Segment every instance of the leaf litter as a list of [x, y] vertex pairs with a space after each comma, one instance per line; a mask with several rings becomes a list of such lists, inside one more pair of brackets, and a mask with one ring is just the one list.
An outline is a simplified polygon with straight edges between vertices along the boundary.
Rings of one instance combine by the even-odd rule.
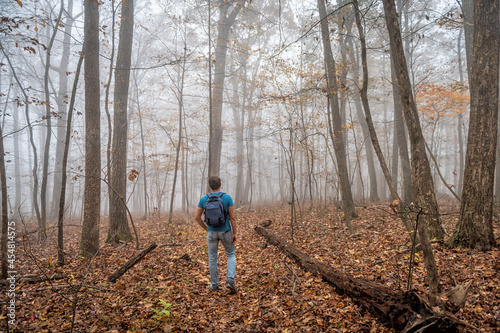
[[[128, 271], [115, 284], [106, 281], [110, 275], [137, 253], [133, 243], [113, 246], [104, 243], [108, 223], [104, 218], [101, 222], [101, 252], [92, 260], [77, 257], [81, 230], [73, 221], [65, 230], [66, 265], [57, 267], [56, 228], [49, 229], [46, 244], [36, 243], [36, 233], [17, 243], [16, 254], [18, 276], [66, 274], [66, 279], [32, 283], [16, 281], [16, 332], [70, 332], [72, 324], [75, 332], [392, 332], [366, 310], [358, 306], [348, 297], [341, 296], [318, 276], [305, 272], [253, 231], [254, 227], [267, 220], [273, 221], [269, 228], [292, 243], [289, 206], [276, 206], [238, 213], [237, 272], [236, 277], [237, 293], [233, 295], [225, 288], [226, 259], [223, 247], [219, 248], [219, 272], [221, 291], [210, 292], [205, 233], [190, 216], [178, 214], [171, 225], [164, 219], [135, 220], [142, 248], [154, 240], [159, 246]], [[375, 204], [356, 208], [360, 217], [353, 221], [355, 235], [349, 235], [337, 212], [323, 208], [303, 209], [293, 227], [293, 245], [315, 259], [354, 276], [383, 284], [395, 290], [406, 290], [410, 249], [409, 237], [401, 222], [392, 212], [388, 204]], [[443, 291], [473, 281], [465, 305], [456, 314], [458, 318], [478, 328], [482, 332], [500, 332], [500, 252], [498, 248], [488, 252], [444, 248], [440, 243], [432, 243]], [[425, 293], [428, 289], [422, 256], [417, 251], [412, 279], [412, 288]], [[457, 221], [457, 207], [449, 205], [441, 209], [448, 212], [441, 217], [446, 230], [450, 234]], [[500, 227], [497, 219], [494, 223], [495, 235], [499, 240]], [[27, 229], [35, 229], [33, 222]], [[2, 303], [4, 314], [7, 303]]]

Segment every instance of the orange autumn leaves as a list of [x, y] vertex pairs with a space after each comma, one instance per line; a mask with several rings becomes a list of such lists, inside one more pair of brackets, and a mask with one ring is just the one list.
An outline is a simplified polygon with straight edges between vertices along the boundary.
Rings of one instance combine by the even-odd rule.
[[418, 87], [416, 94], [416, 98], [419, 111], [431, 120], [436, 120], [443, 117], [448, 117], [463, 113], [466, 111], [469, 106], [470, 100], [468, 88], [464, 87], [459, 84], [446, 85], [430, 84], [423, 84]]

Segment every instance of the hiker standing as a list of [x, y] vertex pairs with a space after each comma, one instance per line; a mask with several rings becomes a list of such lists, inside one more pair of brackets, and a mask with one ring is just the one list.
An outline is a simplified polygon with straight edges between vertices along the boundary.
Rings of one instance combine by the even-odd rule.
[[[219, 240], [223, 244], [227, 257], [227, 272], [226, 285], [230, 292], [235, 293], [236, 289], [234, 281], [236, 266], [235, 244], [237, 240], [236, 218], [235, 214], [233, 201], [230, 195], [220, 191], [221, 185], [221, 179], [215, 175], [209, 178], [209, 184], [211, 192], [201, 198], [195, 215], [195, 219], [201, 227], [207, 230], [207, 239], [208, 247], [209, 267], [211, 283], [210, 288], [213, 291], [219, 291], [219, 285], [217, 260]], [[205, 221], [203, 222], [201, 216], [205, 212]]]

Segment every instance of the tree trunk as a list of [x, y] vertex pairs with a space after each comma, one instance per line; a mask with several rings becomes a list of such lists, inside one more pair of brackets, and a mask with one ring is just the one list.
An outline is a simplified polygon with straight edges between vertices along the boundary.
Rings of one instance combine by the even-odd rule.
[[459, 220], [453, 236], [448, 243], [453, 246], [460, 246], [488, 250], [495, 246], [492, 218], [493, 212], [493, 196], [498, 120], [499, 76], [500, 32], [499, 3], [495, 1], [476, 0], [474, 11], [474, 44], [472, 70], [470, 77], [471, 108], [464, 177], [464, 183]]
[[99, 5], [96, 1], [90, 0], [85, 0], [85, 20], [84, 24], [85, 30], [84, 34], [85, 38], [84, 52], [85, 56], [85, 149], [85, 177], [83, 221], [80, 248], [80, 255], [84, 257], [91, 257], [96, 255], [99, 250], [100, 199], [101, 182], [100, 175], [101, 168], [100, 151], [100, 89], [99, 66]]
[[[182, 145], [183, 117], [183, 111], [184, 105], [183, 101], [185, 72], [186, 68], [187, 46], [185, 43], [183, 49], [184, 49], [183, 60], [181, 64], [182, 67], [178, 69], [177, 85], [177, 89], [176, 93], [178, 102], [179, 117], [178, 122], [179, 127], [178, 131], [178, 142], [176, 148], [176, 156], [174, 170], [173, 181], [170, 201], [169, 218], [169, 223], [172, 223], [173, 206], [175, 194], [177, 179], [179, 164], [180, 152]], [[186, 42], [186, 39], [183, 40]], [[184, 36], [185, 38], [188, 36]]]
[[346, 273], [337, 271], [331, 267], [316, 261], [288, 243], [283, 239], [264, 227], [258, 226], [254, 229], [258, 234], [264, 237], [268, 243], [277, 247], [304, 270], [320, 276], [325, 281], [334, 287], [337, 293], [345, 295], [364, 308], [389, 327], [397, 331], [414, 332], [425, 332], [417, 330], [425, 321], [428, 325], [426, 332], [443, 332], [441, 333], [457, 332], [461, 323], [446, 313], [435, 314], [430, 306], [426, 303], [413, 291], [404, 292], [392, 290], [383, 285], [363, 279], [357, 279]]
[[64, 8], [64, 1], [61, 1], [59, 13], [54, 25], [54, 29], [46, 50], [44, 78], [45, 109], [46, 126], [46, 136], [44, 148], [44, 153], [42, 174], [41, 191], [40, 200], [41, 198], [41, 223], [39, 227], [39, 232], [38, 237], [39, 241], [44, 241], [46, 238], [47, 206], [47, 195], [49, 159], [51, 138], [52, 136], [52, 117], [49, 88], [49, 72], [50, 68], [52, 47], [57, 33]]
[[[11, 227], [8, 218], [8, 206], [7, 185], [7, 181], [5, 163], [4, 138], [2, 130], [0, 126], [0, 171], [1, 193], [1, 208], [2, 212], [1, 233], [1, 278], [5, 280], [8, 276], [8, 271], [13, 269], [9, 269], [8, 258], [13, 258], [8, 255], [8, 235], [10, 230], [15, 231], [15, 223]], [[14, 238], [9, 237], [10, 241]], [[15, 242], [9, 241], [10, 244]], [[9, 253], [14, 253], [14, 250]]]
[[340, 183], [345, 222], [351, 234], [353, 230], [351, 223], [351, 219], [357, 217], [352, 196], [347, 166], [345, 146], [343, 142], [343, 131], [339, 107], [338, 94], [338, 87], [336, 77], [335, 63], [331, 47], [330, 38], [326, 9], [324, 0], [318, 0], [319, 11], [320, 15], [323, 44], [327, 79], [328, 99], [332, 116], [333, 128], [333, 142], [338, 168], [338, 174]]
[[14, 145], [14, 155], [15, 177], [15, 200], [13, 208], [13, 213], [12, 220], [18, 221], [20, 217], [20, 210], [22, 202], [22, 196], [21, 173], [20, 156], [19, 137], [19, 133], [16, 133], [20, 130], [19, 123], [19, 110], [16, 104], [13, 113], [13, 127], [15, 134], [13, 135]]
[[65, 13], [65, 25], [62, 54], [59, 67], [54, 69], [57, 71], [59, 79], [59, 86], [56, 99], [57, 103], [57, 133], [54, 173], [52, 199], [50, 206], [49, 215], [52, 219], [58, 217], [58, 205], [60, 201], [62, 179], [62, 162], [64, 151], [65, 141], [65, 131], [68, 111], [67, 108], [68, 80], [68, 70], [71, 46], [71, 36], [73, 24], [73, 19], [72, 15], [73, 9], [73, 0], [69, 0]]
[[385, 14], [390, 40], [390, 44], [393, 50], [394, 60], [394, 64], [401, 94], [401, 98], [403, 105], [405, 118], [408, 128], [410, 136], [412, 164], [411, 166], [412, 176], [412, 187], [416, 202], [416, 206], [425, 214], [422, 223], [420, 223], [418, 231], [420, 236], [429, 283], [430, 292], [433, 294], [437, 293], [439, 288], [439, 279], [436, 265], [429, 239], [429, 227], [431, 237], [440, 239], [444, 237], [444, 231], [440, 222], [439, 214], [429, 162], [427, 157], [424, 139], [421, 128], [417, 108], [413, 99], [412, 90], [407, 68], [396, 10], [393, 0], [383, 0]]
[[[146, 220], [148, 216], [148, 201], [147, 178], [146, 160], [145, 149], [145, 142], [143, 124], [143, 119], [140, 106], [139, 99], [139, 91], [136, 85], [136, 96], [139, 122], [141, 141], [141, 150], [142, 158], [141, 156], [142, 168], [142, 174], [144, 185], [144, 215], [142, 219]], [[137, 81], [136, 82], [137, 85]]]
[[471, 82], [472, 72], [473, 57], [474, 39], [474, 6], [475, 0], [462, 0], [462, 8], [464, 20], [464, 32], [465, 40], [466, 58], [467, 68], [469, 87], [472, 88]]
[[[395, 140], [397, 143], [395, 149], [399, 154], [401, 161], [402, 178], [403, 184], [402, 188], [403, 196], [403, 200], [406, 204], [410, 204], [413, 200], [412, 188], [411, 169], [410, 160], [408, 152], [407, 134], [403, 116], [403, 109], [399, 85], [398, 86], [394, 65], [394, 57], [391, 51], [391, 76], [393, 91], [394, 114]], [[397, 152], [393, 153], [397, 156]]]
[[[354, 93], [354, 100], [357, 116], [361, 125], [364, 139], [370, 185], [370, 201], [375, 202], [379, 201], [378, 193], [377, 178], [376, 174], [373, 154], [374, 144], [373, 140], [368, 140], [371, 136], [372, 131], [375, 136], [374, 140], [376, 140], [378, 146], [378, 141], [374, 127], [371, 132], [366, 119], [363, 113], [361, 102], [361, 94], [359, 89], [356, 89]], [[355, 83], [359, 82], [359, 63], [355, 56], [354, 40], [352, 36], [349, 36], [348, 39], [351, 46], [350, 55], [351, 55], [352, 69], [354, 80]], [[362, 61], [363, 71], [368, 68], [365, 65], [366, 59]], [[379, 145], [380, 157], [377, 151], [377, 157], [384, 159]], [[365, 82], [363, 77], [363, 88]], [[393, 182], [395, 188], [396, 184], [397, 183]], [[355, 24], [358, 24], [357, 20]], [[358, 31], [360, 28], [358, 25]], [[371, 125], [373, 126], [373, 121]]]
[[112, 1], [111, 4], [111, 18], [112, 22], [111, 27], [111, 52], [109, 62], [109, 70], [107, 83], [105, 85], [105, 91], [104, 104], [108, 128], [107, 135], [106, 163], [106, 170], [105, 177], [108, 181], [108, 193], [107, 198], [108, 212], [108, 216], [110, 216], [111, 208], [111, 195], [113, 192], [110, 185], [111, 181], [111, 171], [112, 173], [111, 164], [112, 138], [113, 127], [111, 115], [109, 108], [110, 103], [109, 100], [109, 92], [112, 82], [114, 64], [115, 50], [115, 16], [116, 11], [114, 6], [116, 2]]
[[[363, 73], [363, 80], [362, 87], [360, 90], [360, 94], [363, 105], [365, 111], [367, 131], [368, 131], [374, 148], [383, 172], [385, 178], [391, 193], [393, 200], [400, 199], [398, 195], [396, 187], [391, 176], [380, 146], [373, 122], [368, 98], [368, 85], [369, 79], [366, 55], [366, 43], [362, 23], [360, 18], [358, 0], [353, 0], [356, 22], [361, 45], [361, 54]], [[407, 204], [401, 202], [398, 208], [399, 214], [406, 229], [411, 234], [414, 230], [406, 215]], [[420, 240], [416, 238], [415, 241], [417, 244]]]
[[64, 237], [63, 228], [65, 205], [66, 192], [67, 166], [71, 136], [72, 120], [73, 110], [75, 102], [80, 72], [84, 57], [83, 50], [82, 52], [76, 70], [69, 109], [64, 142], [64, 149], [61, 164], [61, 185], [59, 197], [58, 226], [58, 265], [63, 265], [65, 262], [63, 248], [64, 250]]
[[220, 172], [220, 166], [223, 136], [222, 125], [222, 111], [226, 61], [227, 49], [230, 29], [243, 5], [246, 0], [228, 0], [226, 1], [221, 1], [219, 7], [220, 12], [218, 24], [218, 35], [215, 50], [215, 63], [214, 70], [213, 93], [210, 134], [209, 143], [209, 169], [208, 176], [219, 176]]
[[114, 109], [111, 175], [110, 183], [112, 188], [110, 195], [110, 214], [109, 229], [107, 238], [107, 242], [115, 243], [131, 241], [132, 237], [128, 222], [125, 201], [121, 199], [126, 197], [127, 166], [128, 128], [128, 119], [127, 115], [131, 60], [134, 20], [134, 0], [124, 0], [122, 3], [121, 20], [118, 51], [115, 74]]

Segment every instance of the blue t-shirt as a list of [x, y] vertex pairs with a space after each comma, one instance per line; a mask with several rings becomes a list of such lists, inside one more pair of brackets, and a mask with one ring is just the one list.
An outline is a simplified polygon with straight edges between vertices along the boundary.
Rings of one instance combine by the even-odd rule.
[[[230, 195], [224, 193], [221, 198], [222, 199], [225, 211], [227, 214], [226, 222], [224, 225], [217, 227], [207, 226], [207, 230], [210, 231], [220, 232], [230, 230], [231, 228], [228, 210], [228, 208], [234, 205], [233, 201]], [[208, 200], [208, 195], [204, 195], [200, 200], [198, 206], [200, 208], [205, 209], [206, 204]], [[213, 192], [210, 194], [215, 196], [219, 194], [221, 192]]]

